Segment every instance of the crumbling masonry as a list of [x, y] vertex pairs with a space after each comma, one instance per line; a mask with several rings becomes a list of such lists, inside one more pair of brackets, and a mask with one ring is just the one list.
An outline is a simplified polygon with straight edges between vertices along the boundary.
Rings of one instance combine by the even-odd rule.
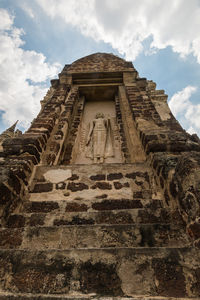
[[[186, 133], [170, 112], [167, 103], [167, 97], [163, 90], [157, 90], [154, 82], [140, 77], [131, 63], [111, 54], [98, 53], [83, 58], [65, 66], [58, 79], [52, 80], [50, 89], [41, 104], [41, 111], [24, 134], [14, 135], [14, 127], [0, 135], [0, 212], [1, 216], [0, 239], [0, 299], [119, 299], [129, 297], [129, 299], [200, 299], [200, 142], [198, 136]], [[98, 149], [103, 142], [105, 146], [99, 155]]]

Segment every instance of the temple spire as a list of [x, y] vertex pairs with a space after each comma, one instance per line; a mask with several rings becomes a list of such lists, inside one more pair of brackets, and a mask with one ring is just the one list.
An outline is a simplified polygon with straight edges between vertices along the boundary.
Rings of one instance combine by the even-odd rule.
[[13, 125], [4, 131], [0, 134], [0, 141], [2, 141], [7, 138], [11, 138], [14, 137], [15, 131], [16, 126], [18, 122], [18, 119]]

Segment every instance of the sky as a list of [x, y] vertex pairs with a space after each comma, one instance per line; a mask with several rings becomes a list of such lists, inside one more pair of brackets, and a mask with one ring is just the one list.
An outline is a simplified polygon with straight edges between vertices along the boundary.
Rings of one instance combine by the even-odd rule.
[[98, 52], [112, 53], [133, 63], [140, 76], [156, 82], [158, 89], [164, 89], [168, 97], [168, 103], [172, 112], [185, 130], [192, 134], [197, 133], [200, 137], [200, 4], [200, 0], [65, 0], [0, 0], [0, 133], [19, 119], [17, 128], [24, 131], [30, 126], [31, 122], [37, 115], [40, 109], [40, 103], [50, 86], [50, 80], [57, 77], [65, 64], [69, 64], [78, 59], [87, 55]]

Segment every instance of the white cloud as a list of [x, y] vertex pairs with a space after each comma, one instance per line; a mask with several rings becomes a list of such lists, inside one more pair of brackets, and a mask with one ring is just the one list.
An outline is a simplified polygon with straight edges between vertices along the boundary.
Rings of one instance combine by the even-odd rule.
[[0, 30], [7, 30], [11, 29], [11, 27], [13, 23], [13, 19], [14, 19], [12, 15], [11, 17], [5, 9], [1, 9], [0, 27]]
[[59, 65], [55, 64], [51, 65], [46, 62], [46, 58], [42, 53], [38, 53], [34, 51], [27, 51], [22, 48], [23, 43], [22, 36], [24, 31], [13, 26], [14, 18], [5, 10], [0, 8], [0, 18], [1, 22], [0, 27], [0, 100], [0, 110], [4, 110], [3, 119], [5, 125], [9, 125], [13, 123], [19, 118], [19, 123], [22, 127], [27, 128], [40, 109], [40, 104], [39, 100], [43, 98], [47, 90], [45, 82], [48, 79], [53, 77], [58, 73]]
[[175, 117], [176, 115], [176, 118], [178, 114], [182, 113], [190, 108], [190, 103], [191, 105], [189, 98], [190, 100], [191, 95], [195, 92], [196, 92], [197, 88], [193, 86], [187, 86], [187, 87], [173, 95], [169, 102], [169, 106], [172, 111]]
[[83, 34], [91, 37], [98, 41], [100, 40], [109, 43], [128, 59], [133, 60], [143, 49], [142, 43], [146, 38], [151, 37], [152, 41], [149, 51], [151, 54], [151, 48], [156, 49], [162, 49], [169, 46], [183, 57], [189, 54], [193, 54], [200, 64], [200, 41], [199, 37], [200, 27], [200, 7], [199, 0], [192, 0], [188, 1], [182, 0], [169, 0], [167, 1], [159, 0], [77, 0], [35, 0], [51, 18], [61, 18], [67, 23], [71, 24], [77, 27]]
[[31, 7], [29, 6], [28, 6], [27, 2], [23, 1], [25, 2], [20, 1], [22, 2], [19, 2], [19, 4], [21, 7], [29, 16], [30, 17], [33, 19], [35, 18], [35, 15]]
[[169, 101], [169, 106], [171, 110], [175, 117], [181, 117], [182, 123], [187, 131], [192, 134], [193, 133], [197, 133], [200, 137], [200, 104], [193, 104], [190, 99], [193, 93], [197, 92], [197, 88], [193, 86], [187, 86], [187, 87], [173, 95], [171, 99]]

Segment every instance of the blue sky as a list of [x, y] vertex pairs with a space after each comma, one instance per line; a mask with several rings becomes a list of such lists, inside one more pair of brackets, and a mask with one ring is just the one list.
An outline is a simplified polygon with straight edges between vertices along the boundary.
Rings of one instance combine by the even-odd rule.
[[194, 0], [187, 1], [181, 0], [69, 0], [0, 0], [0, 132], [19, 119], [18, 128], [25, 131], [40, 109], [40, 101], [44, 96], [50, 84], [50, 79], [55, 78], [65, 64], [69, 64], [75, 60], [95, 52], [106, 52], [115, 54], [132, 62], [138, 71], [140, 76], [156, 82], [158, 89], [164, 89], [167, 94], [170, 108], [183, 127], [191, 133], [197, 133], [200, 137], [200, 0]]

